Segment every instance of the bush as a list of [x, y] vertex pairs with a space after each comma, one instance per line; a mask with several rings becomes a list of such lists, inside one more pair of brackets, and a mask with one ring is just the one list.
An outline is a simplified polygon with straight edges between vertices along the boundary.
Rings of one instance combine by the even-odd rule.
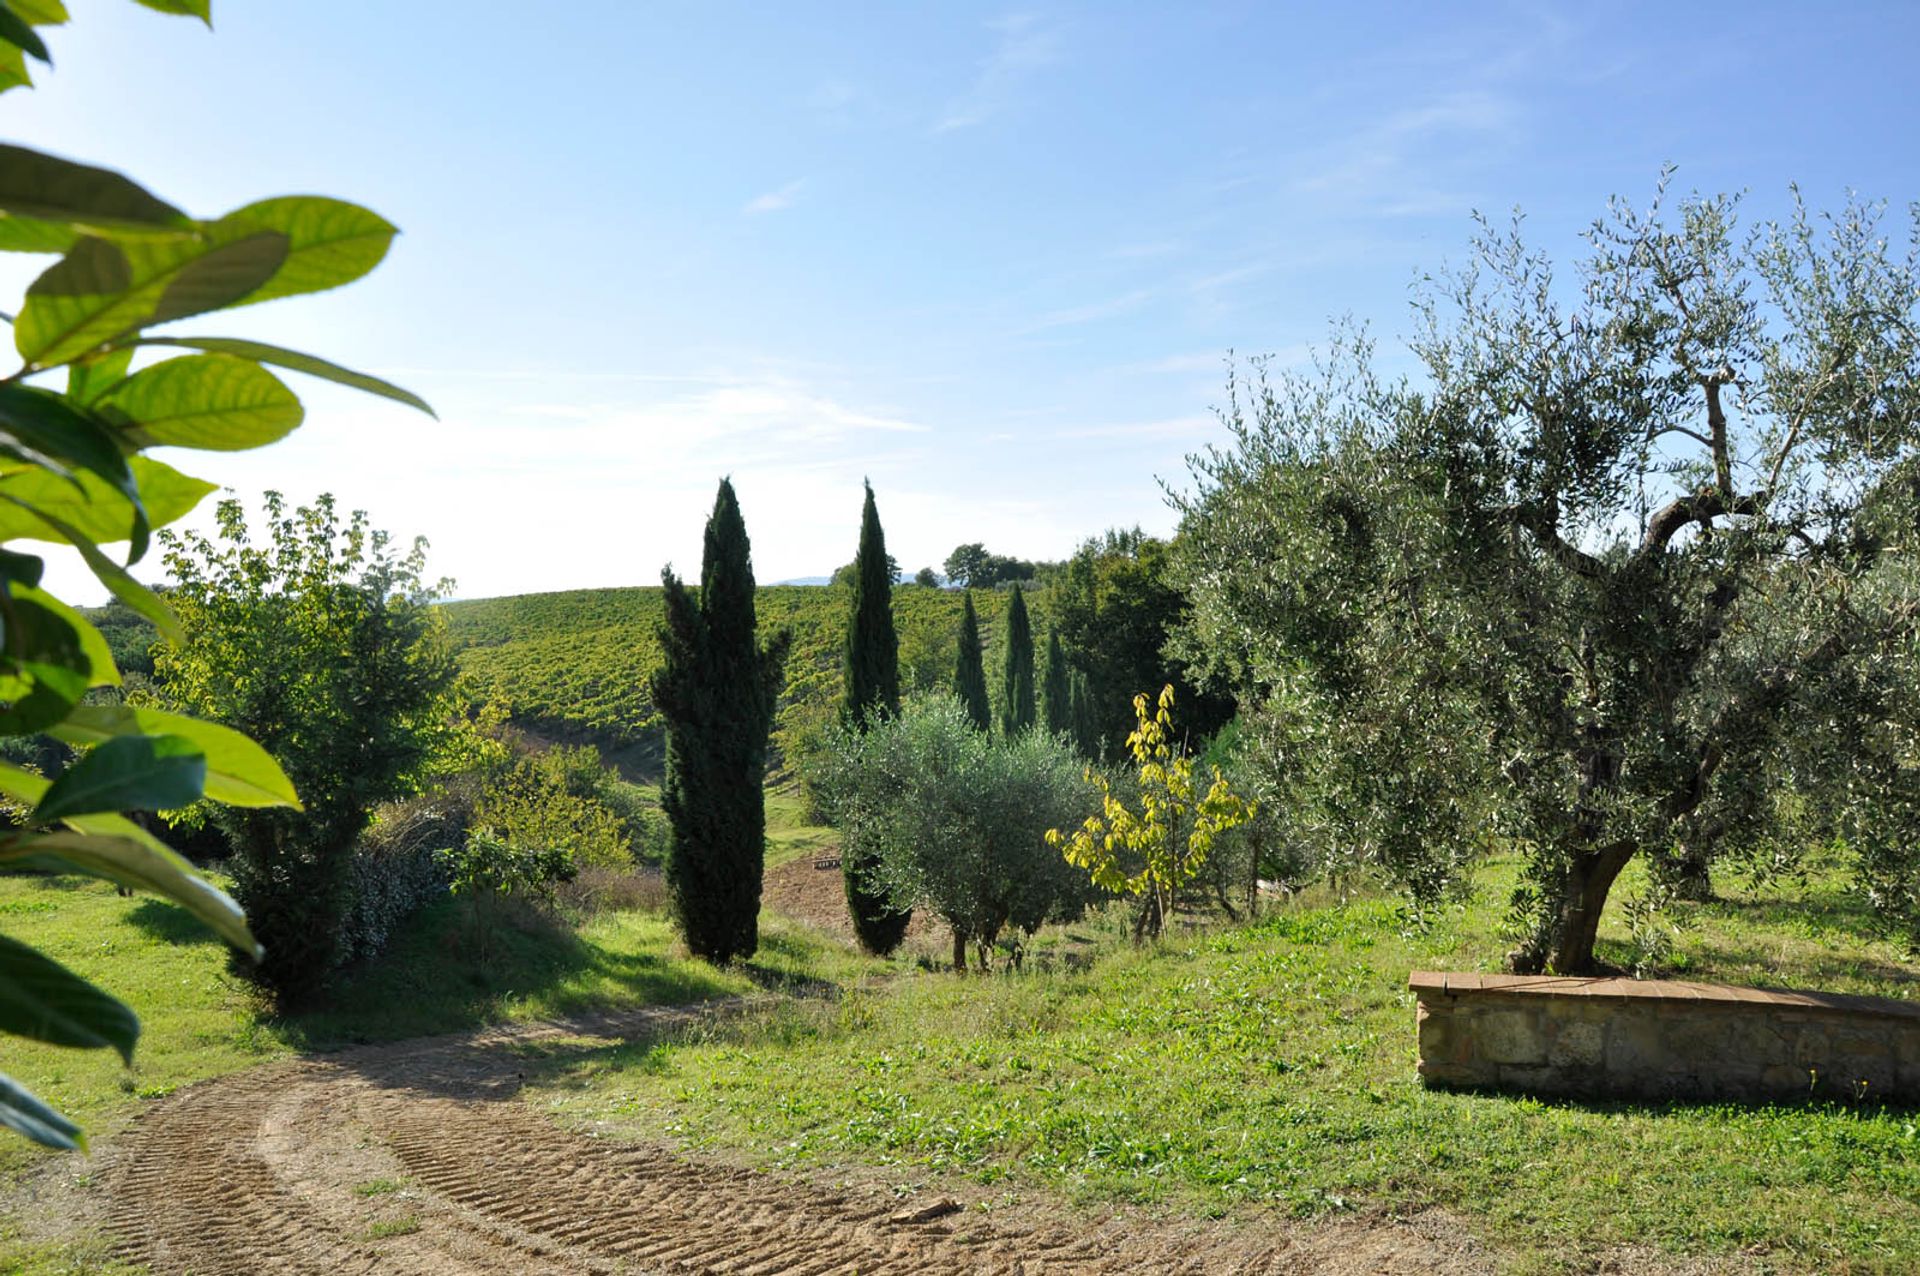
[[556, 900], [563, 909], [583, 919], [604, 912], [638, 912], [665, 913], [669, 900], [663, 876], [655, 869], [638, 869], [624, 872], [610, 869], [589, 868], [580, 871], [573, 880], [561, 883], [555, 889]]
[[388, 803], [376, 810], [374, 819], [353, 850], [349, 872], [351, 896], [341, 926], [339, 942], [340, 962], [363, 961], [380, 953], [402, 921], [421, 907], [446, 894], [450, 883], [438, 853], [466, 842], [479, 789], [478, 776], [468, 775], [454, 777], [434, 793]]
[[473, 827], [527, 852], [562, 851], [576, 867], [595, 867], [623, 871], [635, 865], [628, 820], [592, 793], [593, 784], [581, 778], [587, 765], [599, 769], [597, 756], [591, 748], [553, 750], [518, 757], [485, 785], [473, 814]]
[[339, 962], [364, 961], [380, 953], [401, 923], [420, 908], [447, 894], [448, 879], [437, 858], [437, 847], [430, 843], [400, 845], [369, 837], [356, 846], [350, 862], [350, 897], [339, 937]]
[[298, 790], [304, 810], [192, 807], [184, 817], [204, 816], [230, 840], [234, 889], [267, 951], [247, 972], [291, 1005], [314, 993], [347, 954], [343, 943], [356, 889], [355, 849], [378, 804], [419, 791], [452, 732], [452, 666], [432, 603], [441, 587], [424, 581], [424, 540], [402, 552], [359, 511], [342, 520], [330, 495], [291, 511], [277, 492], [266, 494], [266, 536], [252, 534], [239, 501], [219, 503], [216, 538], [162, 532], [166, 565], [178, 584], [169, 598], [191, 643], [156, 650], [154, 694], [165, 704], [210, 717], [248, 733], [275, 754]]
[[1077, 824], [1097, 807], [1097, 796], [1072, 751], [1059, 740], [1031, 731], [1007, 740], [975, 731], [965, 709], [951, 696], [908, 699], [899, 718], [870, 724], [864, 734], [843, 728], [833, 734], [813, 783], [845, 837], [845, 853], [872, 859], [872, 885], [902, 908], [924, 905], [953, 929], [955, 969], [964, 969], [966, 945], [975, 945], [984, 969], [994, 942], [1008, 926], [1029, 935], [1047, 921], [1077, 918], [1092, 897], [1088, 882], [1043, 841], [1049, 827]]

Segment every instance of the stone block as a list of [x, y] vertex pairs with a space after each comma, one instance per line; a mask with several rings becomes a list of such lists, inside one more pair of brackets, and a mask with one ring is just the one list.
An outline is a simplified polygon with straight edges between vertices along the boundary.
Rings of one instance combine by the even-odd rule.
[[1626, 1012], [1617, 1017], [1607, 1028], [1605, 1067], [1625, 1080], [1664, 1076], [1671, 1068], [1671, 1057], [1667, 1044], [1664, 1024], [1652, 1017]]
[[1834, 1044], [1825, 1026], [1818, 1024], [1805, 1024], [1795, 1035], [1791, 1062], [1803, 1071], [1830, 1071], [1828, 1060], [1834, 1055]]
[[1708, 1011], [1697, 1011], [1690, 1015], [1663, 1017], [1661, 1027], [1666, 1049], [1675, 1060], [1689, 1064], [1696, 1060], [1715, 1060], [1738, 1056], [1739, 1052], [1729, 1022], [1725, 1016]]
[[1419, 1018], [1417, 1037], [1420, 1057], [1440, 1062], [1463, 1062], [1471, 1058], [1472, 1038], [1470, 1016], [1455, 1013], [1449, 1008], [1430, 1009], [1423, 1004]]
[[1475, 1088], [1492, 1085], [1496, 1079], [1492, 1070], [1468, 1064], [1446, 1063], [1423, 1058], [1418, 1063], [1418, 1073], [1425, 1085], [1436, 1088]]
[[1760, 1080], [1763, 1097], [1779, 1100], [1793, 1100], [1807, 1097], [1812, 1091], [1812, 1078], [1807, 1070], [1788, 1063], [1777, 1063], [1762, 1069]]
[[1605, 1030], [1601, 1023], [1583, 1020], [1554, 1022], [1547, 1060], [1553, 1067], [1587, 1069], [1596, 1068], [1603, 1062], [1605, 1055]]
[[1473, 1026], [1474, 1052], [1479, 1058], [1491, 1063], [1524, 1065], [1545, 1063], [1547, 1054], [1545, 1034], [1540, 1023], [1540, 1011], [1503, 1009], [1478, 1016]]

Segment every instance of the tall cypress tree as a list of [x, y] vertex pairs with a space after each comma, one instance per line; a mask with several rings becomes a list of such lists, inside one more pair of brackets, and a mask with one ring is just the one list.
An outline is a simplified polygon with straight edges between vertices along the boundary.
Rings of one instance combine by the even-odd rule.
[[1003, 703], [1001, 725], [1004, 734], [1010, 737], [1035, 725], [1034, 649], [1032, 630], [1022, 590], [1016, 584], [1011, 591], [1005, 622], [1005, 652], [1003, 668]]
[[666, 771], [661, 799], [672, 833], [665, 871], [674, 914], [691, 952], [717, 965], [755, 952], [766, 842], [763, 791], [768, 738], [791, 634], [784, 629], [763, 645], [757, 640], [750, 544], [730, 480], [722, 480], [705, 532], [701, 584], [697, 600], [669, 569], [662, 572], [666, 619], [660, 633], [664, 663], [652, 680], [652, 698], [667, 721]]
[[954, 688], [976, 730], [986, 731], [990, 728], [991, 720], [982, 648], [977, 618], [970, 590], [963, 592], [963, 615], [958, 640], [958, 649]]
[[[870, 482], [866, 488], [844, 660], [846, 689], [842, 709], [844, 721], [859, 730], [876, 718], [895, 716], [899, 710], [898, 643], [891, 610], [892, 570]], [[877, 881], [878, 855], [845, 853], [842, 857], [843, 884], [854, 930], [863, 948], [881, 956], [894, 950], [904, 938], [912, 911], [897, 909]]]
[[1045, 678], [1042, 687], [1042, 719], [1046, 731], [1051, 737], [1072, 731], [1072, 712], [1069, 676], [1056, 627], [1049, 624]]
[[852, 604], [844, 653], [845, 695], [842, 710], [845, 719], [858, 726], [873, 714], [890, 717], [899, 712], [900, 698], [897, 637], [891, 607], [892, 574], [871, 483], [866, 485], [857, 557], [855, 561]]

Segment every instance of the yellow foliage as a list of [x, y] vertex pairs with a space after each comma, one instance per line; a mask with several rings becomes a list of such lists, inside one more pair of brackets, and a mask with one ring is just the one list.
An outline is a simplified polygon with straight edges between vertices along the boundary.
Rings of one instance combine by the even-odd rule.
[[1249, 821], [1256, 811], [1255, 804], [1235, 794], [1216, 767], [1205, 794], [1197, 793], [1193, 759], [1176, 745], [1173, 730], [1174, 688], [1167, 684], [1151, 714], [1146, 693], [1134, 697], [1137, 725], [1126, 741], [1138, 769], [1139, 813], [1115, 796], [1106, 777], [1090, 769], [1087, 777], [1102, 789], [1102, 810], [1070, 833], [1055, 829], [1046, 833], [1048, 844], [1061, 849], [1069, 863], [1088, 871], [1094, 884], [1103, 889], [1148, 898], [1142, 929], [1155, 934], [1176, 903], [1179, 891], [1196, 878], [1220, 833]]

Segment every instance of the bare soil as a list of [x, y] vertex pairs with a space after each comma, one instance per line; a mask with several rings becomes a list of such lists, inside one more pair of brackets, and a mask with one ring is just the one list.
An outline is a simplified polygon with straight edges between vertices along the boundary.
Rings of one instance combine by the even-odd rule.
[[148, 1108], [100, 1157], [106, 1228], [125, 1257], [157, 1273], [491, 1274], [496, 1273], [722, 1273], [811, 1276], [833, 1273], [1195, 1273], [1466, 1274], [1496, 1270], [1496, 1258], [1438, 1212], [1407, 1219], [1374, 1216], [1313, 1227], [1165, 1221], [1126, 1211], [1078, 1212], [1056, 1205], [907, 1192], [883, 1182], [812, 1181], [679, 1156], [668, 1148], [565, 1130], [518, 1097], [530, 1055], [644, 1038], [715, 1009], [662, 1010], [416, 1041], [274, 1064], [184, 1089]]
[[[806, 856], [766, 871], [762, 899], [765, 906], [790, 917], [803, 921], [852, 942], [854, 933], [848, 912], [842, 874], [840, 868], [824, 869], [814, 868], [813, 857]], [[908, 942], [934, 937], [944, 940], [948, 931], [922, 909], [915, 911], [908, 930]], [[938, 947], [930, 941], [929, 948]]]

